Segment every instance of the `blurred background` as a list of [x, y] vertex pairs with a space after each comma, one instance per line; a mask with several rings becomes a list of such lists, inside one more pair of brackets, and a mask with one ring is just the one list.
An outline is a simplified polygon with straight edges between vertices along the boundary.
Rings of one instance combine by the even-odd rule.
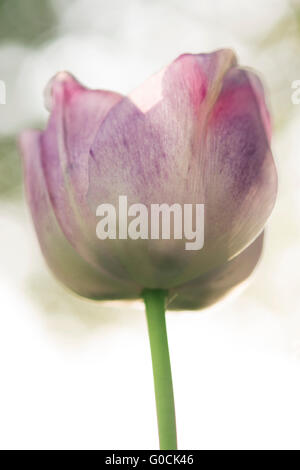
[[240, 63], [258, 69], [265, 83], [274, 124], [273, 149], [279, 174], [279, 194], [277, 204], [268, 224], [263, 258], [252, 279], [242, 293], [204, 312], [167, 314], [177, 413], [179, 448], [184, 449], [257, 449], [300, 448], [300, 304], [299, 300], [300, 232], [300, 106], [291, 104], [292, 82], [300, 79], [300, 2], [277, 0], [243, 2], [210, 0], [109, 0], [0, 0], [0, 78], [6, 85], [6, 103], [0, 105], [0, 447], [7, 449], [150, 449], [158, 447], [151, 363], [143, 305], [138, 304], [101, 304], [80, 299], [66, 291], [50, 274], [41, 256], [23, 194], [21, 162], [17, 152], [16, 137], [23, 128], [44, 126], [48, 116], [43, 105], [43, 89], [49, 78], [59, 70], [68, 70], [87, 86], [128, 93], [147, 77], [184, 52], [207, 52], [229, 46], [237, 52]]

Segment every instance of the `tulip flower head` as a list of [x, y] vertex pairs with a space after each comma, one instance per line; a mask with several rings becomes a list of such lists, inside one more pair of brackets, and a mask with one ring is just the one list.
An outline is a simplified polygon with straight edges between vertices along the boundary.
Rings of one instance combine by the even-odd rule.
[[[81, 296], [99, 300], [142, 298], [144, 292], [161, 292], [160, 302], [167, 300], [168, 309], [199, 309], [213, 304], [246, 279], [254, 269], [261, 255], [264, 227], [274, 205], [277, 191], [277, 176], [270, 147], [271, 127], [261, 82], [253, 72], [238, 65], [232, 50], [221, 50], [208, 54], [183, 54], [127, 96], [112, 91], [87, 89], [67, 72], [58, 73], [50, 82], [45, 93], [46, 106], [51, 114], [45, 131], [26, 131], [21, 135], [20, 144], [24, 162], [26, 192], [40, 246], [49, 266], [59, 280]], [[150, 311], [157, 309], [157, 305], [148, 294], [145, 298]], [[174, 445], [174, 435], [162, 445]], [[155, 315], [148, 315], [149, 331]], [[167, 429], [173, 428], [169, 421]]]
[[[95, 299], [139, 298], [144, 288], [162, 288], [168, 290], [174, 299], [168, 307], [202, 307], [203, 301], [195, 299], [203, 288], [211, 290], [210, 301], [214, 302], [246, 278], [254, 268], [260, 256], [262, 241], [261, 233], [274, 204], [277, 187], [276, 172], [270, 148], [270, 121], [261, 83], [253, 72], [239, 67], [231, 50], [222, 50], [209, 54], [184, 54], [127, 96], [108, 91], [86, 89], [66, 72], [58, 73], [50, 82], [46, 90], [46, 105], [51, 114], [45, 131], [24, 131], [20, 140], [24, 161], [26, 190], [35, 226], [43, 253], [51, 269], [62, 282], [80, 295]], [[118, 232], [130, 218], [118, 205], [121, 196], [126, 196], [128, 206], [141, 205], [148, 210], [165, 204], [170, 230], [169, 238], [151, 237], [149, 222], [146, 237], [136, 229], [134, 239]], [[203, 246], [198, 250], [186, 250], [185, 245], [192, 239], [185, 236], [182, 219], [177, 224], [182, 230], [182, 238], [176, 238], [174, 206], [183, 212], [189, 204], [191, 218], [196, 205], [203, 206]], [[115, 209], [115, 221], [107, 217], [107, 237], [98, 238], [96, 231], [101, 221], [96, 208], [106, 204]], [[142, 214], [134, 207], [131, 218], [144, 215], [148, 220], [149, 214]]]

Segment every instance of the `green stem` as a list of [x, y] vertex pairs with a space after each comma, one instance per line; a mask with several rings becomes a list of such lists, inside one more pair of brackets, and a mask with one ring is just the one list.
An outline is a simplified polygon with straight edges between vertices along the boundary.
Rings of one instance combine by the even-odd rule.
[[161, 450], [177, 450], [175, 412], [172, 378], [169, 352], [166, 325], [165, 316], [165, 305], [166, 291], [156, 289], [154, 290], [146, 289], [143, 294], [145, 304], [152, 359], [157, 416], [160, 447]]

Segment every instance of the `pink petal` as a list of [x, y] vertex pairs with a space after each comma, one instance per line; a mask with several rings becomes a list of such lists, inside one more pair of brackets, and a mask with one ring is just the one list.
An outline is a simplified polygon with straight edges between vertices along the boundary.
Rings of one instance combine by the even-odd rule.
[[[42, 164], [46, 183], [52, 205], [61, 228], [67, 238], [80, 255], [96, 268], [100, 266], [118, 277], [126, 279], [127, 274], [116, 258], [112, 256], [107, 248], [109, 241], [100, 243], [96, 236], [97, 219], [95, 210], [89, 206], [86, 196], [89, 189], [89, 170], [90, 148], [99, 127], [109, 112], [123, 98], [119, 94], [107, 91], [86, 89], [81, 85], [70, 75], [64, 72], [53, 78], [46, 91], [46, 102], [52, 113], [47, 128], [42, 134], [40, 139]], [[97, 188], [101, 187], [102, 182], [100, 178], [97, 182]]]

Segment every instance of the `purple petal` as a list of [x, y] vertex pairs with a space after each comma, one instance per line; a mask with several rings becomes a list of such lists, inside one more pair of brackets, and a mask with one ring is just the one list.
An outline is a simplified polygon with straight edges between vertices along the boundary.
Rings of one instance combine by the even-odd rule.
[[205, 308], [215, 303], [224, 297], [236, 287], [248, 279], [255, 268], [260, 258], [262, 252], [264, 235], [262, 233], [253, 243], [240, 254], [230, 261], [224, 264], [223, 266], [203, 275], [192, 281], [176, 289], [171, 290], [169, 294], [170, 302], [167, 309], [174, 310], [188, 310]]
[[252, 74], [237, 68], [234, 55], [229, 51], [219, 51], [212, 54], [188, 55], [181, 56], [168, 67], [147, 81], [138, 89], [111, 109], [98, 131], [92, 147], [89, 167], [90, 181], [88, 197], [93, 212], [102, 201], [117, 205], [118, 195], [127, 195], [129, 204], [142, 202], [149, 208], [152, 203], [205, 203], [205, 237], [204, 248], [200, 251], [185, 251], [185, 240], [141, 240], [137, 243], [129, 240], [118, 242], [118, 251], [121, 261], [133, 278], [148, 287], [167, 288], [181, 284], [225, 262], [246, 248], [262, 230], [274, 204], [277, 188], [276, 172], [268, 142], [269, 128], [268, 115], [258, 79]]
[[205, 236], [207, 241], [206, 246], [207, 250], [214, 251], [216, 259], [225, 258], [230, 258], [245, 248], [262, 230], [273, 208], [277, 192], [277, 175], [271, 151], [269, 145], [270, 125], [267, 111], [264, 101], [263, 94], [259, 94], [260, 81], [250, 72], [236, 68], [229, 70], [225, 77], [222, 89], [208, 119], [202, 147], [203, 163], [200, 168], [205, 176], [206, 231]]
[[50, 200], [41, 163], [41, 147], [42, 133], [38, 131], [25, 131], [20, 138], [20, 143], [24, 164], [26, 192], [39, 242], [45, 258], [50, 268], [58, 279], [70, 289], [85, 297], [96, 299], [136, 298], [140, 296], [140, 288], [133, 283], [119, 281], [103, 269], [96, 269], [85, 261], [74, 249], [63, 233], [58, 222]]

